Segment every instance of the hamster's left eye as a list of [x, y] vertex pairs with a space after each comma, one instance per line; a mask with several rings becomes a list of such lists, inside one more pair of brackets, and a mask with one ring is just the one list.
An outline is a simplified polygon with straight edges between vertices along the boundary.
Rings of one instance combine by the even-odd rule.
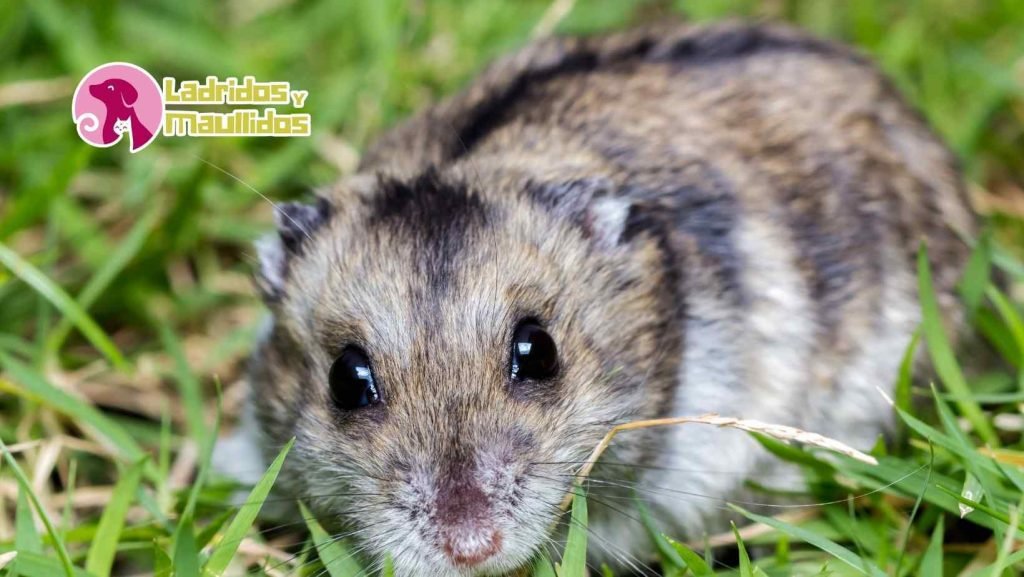
[[511, 375], [514, 380], [541, 380], [551, 378], [557, 373], [558, 367], [557, 349], [554, 340], [537, 322], [529, 320], [520, 323], [514, 334], [511, 355]]
[[114, 91], [114, 86], [112, 85], [107, 85], [108, 90], [110, 91]]
[[376, 384], [373, 371], [366, 353], [357, 347], [349, 346], [336, 358], [331, 367], [328, 380], [330, 388], [331, 398], [338, 408], [345, 411], [350, 411], [382, 402], [380, 392]]

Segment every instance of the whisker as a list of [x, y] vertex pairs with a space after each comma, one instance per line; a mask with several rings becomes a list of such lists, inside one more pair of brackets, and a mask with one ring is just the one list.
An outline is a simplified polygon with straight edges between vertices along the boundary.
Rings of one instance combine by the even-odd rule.
[[272, 206], [277, 214], [280, 214], [289, 220], [294, 225], [309, 239], [312, 239], [309, 231], [285, 212], [280, 209], [279, 205], [254, 187], [232, 173], [209, 161], [193, 153], [192, 156], [201, 162], [228, 176], [258, 195]]
[[[863, 499], [882, 492], [917, 474], [926, 469], [928, 465], [922, 465], [912, 471], [876, 489], [864, 493], [830, 501], [810, 503], [788, 504], [769, 503], [730, 499], [694, 492], [654, 485], [645, 488], [640, 481], [632, 483], [599, 478], [588, 478], [588, 480], [602, 485], [637, 490], [642, 490], [652, 494], [668, 495], [675, 494], [730, 503], [778, 509], [797, 509], [812, 508], [845, 503], [850, 499], [855, 500]], [[567, 479], [574, 476], [566, 474]]]
[[[696, 474], [750, 476], [749, 471], [733, 471], [704, 469], [682, 468], [653, 465], [647, 465], [636, 463], [614, 462], [601, 459], [597, 461], [595, 468], [606, 466], [657, 471], [688, 473]], [[531, 465], [582, 465], [586, 463], [586, 460], [570, 460], [568, 461], [537, 461], [528, 463]], [[765, 475], [759, 474], [762, 478]]]

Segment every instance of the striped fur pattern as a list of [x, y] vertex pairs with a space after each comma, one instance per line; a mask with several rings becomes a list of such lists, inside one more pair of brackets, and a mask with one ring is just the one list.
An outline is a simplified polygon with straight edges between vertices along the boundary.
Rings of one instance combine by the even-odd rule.
[[[297, 218], [280, 218], [281, 238], [264, 242], [259, 283], [274, 319], [252, 362], [253, 417], [268, 455], [293, 435], [298, 439], [284, 475], [287, 488], [373, 557], [390, 552], [400, 575], [454, 576], [498, 573], [520, 566], [546, 543], [572, 472], [612, 424], [638, 419], [712, 412], [802, 427], [865, 448], [884, 430], [891, 412], [874, 388], [890, 389], [901, 356], [919, 319], [912, 262], [920, 240], [928, 240], [943, 304], [955, 316], [951, 293], [966, 251], [953, 231], [971, 232], [972, 219], [953, 157], [871, 64], [850, 50], [783, 27], [731, 23], [638, 30], [610, 36], [542, 40], [495, 64], [461, 93], [430, 108], [385, 135], [367, 154], [359, 175], [338, 185], [317, 207], [284, 209]], [[769, 459], [741, 432], [682, 427], [625, 434], [592, 488], [594, 550], [627, 565], [650, 549], [637, 525], [612, 509], [631, 509], [624, 486], [640, 483], [651, 511], [676, 536], [698, 536], [722, 520], [721, 500], [736, 496], [744, 480], [767, 475]], [[330, 404], [326, 378], [333, 358], [348, 344], [360, 345], [371, 359], [385, 402], [347, 414]], [[523, 318], [539, 319], [558, 343], [560, 372], [552, 382], [512, 384], [508, 374], [513, 327]], [[498, 550], [482, 561], [459, 562], [443, 544], [452, 530], [470, 550], [484, 534]]]

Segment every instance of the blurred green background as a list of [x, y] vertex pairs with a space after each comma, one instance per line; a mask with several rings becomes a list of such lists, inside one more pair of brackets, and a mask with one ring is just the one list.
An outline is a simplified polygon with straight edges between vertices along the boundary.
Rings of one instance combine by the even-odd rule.
[[[95, 430], [113, 426], [153, 453], [159, 447], [155, 511], [168, 511], [187, 481], [213, 422], [215, 386], [220, 385], [227, 418], [236, 413], [243, 391], [239, 373], [261, 311], [248, 280], [255, 259], [250, 242], [269, 228], [271, 209], [252, 189], [276, 200], [295, 198], [354, 171], [361, 150], [384, 128], [458, 88], [491, 59], [538, 36], [554, 33], [587, 33], [666, 19], [703, 21], [734, 17], [791, 22], [822, 35], [853, 43], [874, 58], [956, 151], [970, 180], [974, 207], [991, 219], [1005, 269], [1022, 270], [1011, 257], [1024, 243], [1024, 3], [1019, 0], [718, 0], [702, 1], [324, 0], [308, 2], [285, 0], [146, 0], [142, 1], [6, 0], [0, 3], [0, 352], [0, 438], [9, 445], [26, 444], [19, 455], [46, 507], [69, 526], [86, 529], [67, 535], [72, 552], [82, 556], [97, 523], [97, 502], [65, 507], [58, 497], [72, 476], [85, 486], [107, 487], [117, 476]], [[253, 75], [259, 80], [287, 81], [310, 93], [305, 109], [313, 118], [312, 138], [164, 138], [134, 156], [123, 146], [97, 150], [78, 140], [70, 113], [72, 91], [83, 74], [107, 61], [129, 61], [158, 77], [173, 76], [180, 80]], [[12, 548], [18, 490], [11, 477], [0, 477], [0, 551]], [[1024, 326], [1000, 325], [989, 317], [987, 333], [1007, 357], [1019, 364], [1024, 346], [1007, 335], [1024, 335]], [[138, 542], [168, 537], [158, 534], [120, 543], [122, 554]], [[49, 458], [41, 447], [52, 440], [58, 457]], [[883, 502], [873, 515], [896, 515]], [[997, 378], [991, 389], [1014, 388]]]

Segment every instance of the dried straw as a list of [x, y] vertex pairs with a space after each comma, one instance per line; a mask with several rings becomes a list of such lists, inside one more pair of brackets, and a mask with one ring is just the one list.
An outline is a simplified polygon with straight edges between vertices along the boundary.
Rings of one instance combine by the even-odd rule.
[[[618, 425], [610, 429], [594, 449], [576, 475], [576, 482], [581, 483], [587, 478], [597, 461], [619, 432], [637, 429], [693, 423], [738, 429], [766, 435], [779, 440], [816, 446], [840, 453], [868, 464], [877, 465], [876, 459], [845, 444], [822, 435], [783, 425], [765, 423], [755, 420], [749, 420], [720, 416], [716, 414], [707, 414], [696, 417], [676, 417], [636, 421]], [[561, 503], [561, 510], [567, 510], [572, 501], [574, 493], [570, 490]]]

